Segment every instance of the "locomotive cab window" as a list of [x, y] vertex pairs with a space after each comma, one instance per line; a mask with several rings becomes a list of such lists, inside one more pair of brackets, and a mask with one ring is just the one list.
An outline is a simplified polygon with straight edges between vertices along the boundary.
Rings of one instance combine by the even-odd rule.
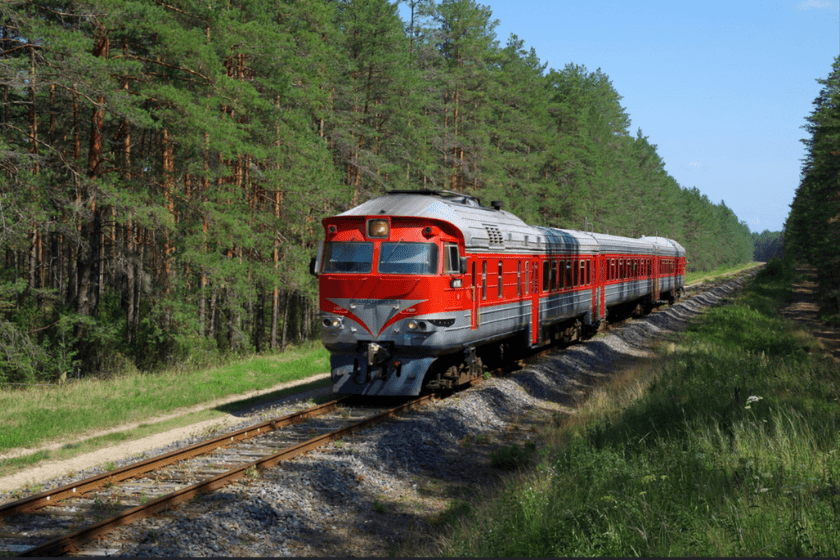
[[379, 272], [385, 274], [429, 275], [438, 273], [438, 246], [432, 243], [398, 242], [383, 242], [380, 248]]
[[460, 262], [458, 245], [454, 243], [444, 243], [444, 274], [456, 274], [460, 273]]
[[326, 242], [324, 252], [324, 258], [323, 273], [370, 273], [372, 268], [373, 248], [373, 244], [365, 242]]

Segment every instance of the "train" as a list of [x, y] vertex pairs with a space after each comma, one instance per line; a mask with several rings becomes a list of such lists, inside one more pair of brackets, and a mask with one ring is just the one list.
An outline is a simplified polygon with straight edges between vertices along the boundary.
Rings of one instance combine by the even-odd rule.
[[415, 396], [425, 390], [453, 388], [479, 375], [494, 361], [522, 349], [534, 349], [560, 341], [572, 342], [600, 327], [612, 314], [676, 301], [684, 290], [686, 251], [677, 241], [659, 236], [634, 238], [599, 233], [529, 225], [503, 208], [498, 200], [485, 207], [476, 196], [444, 190], [393, 190], [332, 217], [323, 218], [324, 235], [309, 269], [318, 278], [320, 339], [329, 352], [333, 393], [375, 396]]

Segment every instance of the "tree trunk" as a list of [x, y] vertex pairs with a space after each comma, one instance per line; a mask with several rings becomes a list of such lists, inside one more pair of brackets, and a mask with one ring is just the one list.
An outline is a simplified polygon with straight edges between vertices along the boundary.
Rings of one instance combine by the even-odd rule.
[[278, 345], [278, 341], [277, 337], [278, 333], [278, 326], [280, 306], [280, 290], [276, 284], [272, 292], [272, 313], [271, 320], [270, 343], [270, 347], [272, 350], [276, 349]]
[[290, 305], [290, 295], [288, 291], [284, 295], [284, 310], [283, 319], [282, 334], [281, 349], [285, 351], [288, 341], [288, 329]]
[[[173, 218], [173, 222], [177, 222], [175, 211], [173, 188], [174, 188], [174, 181], [173, 177], [175, 169], [174, 156], [174, 147], [167, 128], [162, 130], [162, 159], [163, 183], [162, 185], [166, 208], [169, 213]], [[164, 288], [164, 292], [167, 296], [170, 295], [174, 276], [174, 256], [175, 248], [171, 240], [170, 232], [166, 229], [164, 237], [163, 274]]]
[[207, 280], [206, 275], [202, 272], [200, 276], [199, 310], [199, 334], [203, 337], [206, 333], [206, 292]]
[[216, 290], [211, 288], [210, 299], [209, 320], [208, 331], [207, 336], [211, 338], [215, 338], [216, 324]]
[[265, 291], [262, 286], [258, 286], [258, 291], [256, 307], [254, 319], [254, 341], [255, 351], [258, 353], [262, 353], [263, 349], [263, 340], [265, 328], [265, 306], [266, 302]]

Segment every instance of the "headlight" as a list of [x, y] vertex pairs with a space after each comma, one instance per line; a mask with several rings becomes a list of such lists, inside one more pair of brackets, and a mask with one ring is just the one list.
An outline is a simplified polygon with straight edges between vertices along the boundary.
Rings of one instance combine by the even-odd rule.
[[411, 320], [407, 323], [407, 328], [410, 330], [416, 330], [418, 326], [418, 323], [416, 322], [417, 321]]
[[388, 220], [376, 219], [368, 221], [368, 237], [375, 238], [388, 238], [390, 231]]
[[331, 328], [339, 328], [343, 326], [342, 318], [324, 318], [323, 323], [324, 327]]

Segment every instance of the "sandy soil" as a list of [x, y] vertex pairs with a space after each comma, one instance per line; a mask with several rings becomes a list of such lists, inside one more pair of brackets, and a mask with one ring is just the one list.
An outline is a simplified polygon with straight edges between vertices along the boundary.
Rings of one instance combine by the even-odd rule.
[[[46, 461], [14, 475], [0, 478], [0, 492], [5, 492], [66, 475], [67, 473], [80, 471], [96, 467], [111, 461], [116, 461], [140, 454], [152, 449], [156, 449], [184, 439], [216, 429], [221, 430], [241, 422], [243, 417], [225, 413], [225, 416], [173, 429], [132, 441], [125, 442], [65, 460]], [[177, 410], [170, 414], [143, 420], [141, 424], [153, 424], [194, 412], [210, 409], [225, 404], [250, 398], [327, 378], [330, 374], [320, 374], [306, 379], [280, 384], [267, 389], [233, 396], [196, 406]], [[68, 440], [46, 444], [38, 447], [13, 449], [0, 455], [0, 460], [33, 453], [42, 450], [55, 450], [71, 443], [76, 443], [93, 437], [137, 428], [141, 422], [118, 426], [111, 429], [87, 433], [72, 441]], [[325, 388], [321, 392], [327, 392], [330, 388]], [[297, 399], [302, 397], [295, 396], [290, 398]], [[308, 393], [304, 398], [310, 398]]]

